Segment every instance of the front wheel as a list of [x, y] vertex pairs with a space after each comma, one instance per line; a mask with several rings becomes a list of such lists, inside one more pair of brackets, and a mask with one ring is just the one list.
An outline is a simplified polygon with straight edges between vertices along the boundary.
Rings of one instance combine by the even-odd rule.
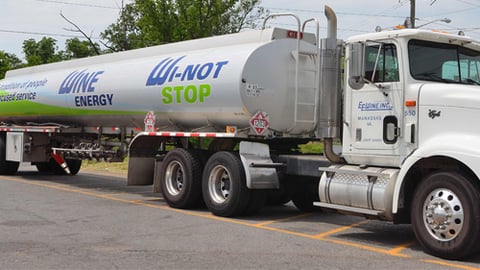
[[433, 173], [420, 183], [416, 191], [412, 202], [411, 215], [413, 230], [417, 239], [423, 248], [429, 253], [436, 256], [448, 259], [461, 259], [472, 255], [479, 252], [478, 245], [480, 238], [480, 209], [479, 205], [480, 197], [480, 193], [476, 186], [471, 183], [468, 178], [458, 172], [439, 171]]

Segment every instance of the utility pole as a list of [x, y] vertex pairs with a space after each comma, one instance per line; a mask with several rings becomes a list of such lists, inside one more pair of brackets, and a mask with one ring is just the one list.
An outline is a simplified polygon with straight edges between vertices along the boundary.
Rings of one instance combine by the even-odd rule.
[[415, 28], [415, 0], [410, 0], [410, 18], [411, 28]]

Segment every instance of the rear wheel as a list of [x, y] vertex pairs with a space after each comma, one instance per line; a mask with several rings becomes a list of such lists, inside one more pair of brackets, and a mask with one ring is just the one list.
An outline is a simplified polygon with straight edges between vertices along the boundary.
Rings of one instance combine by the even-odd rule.
[[425, 179], [418, 187], [414, 194], [411, 211], [411, 217], [414, 232], [419, 243], [423, 246], [425, 250], [433, 255], [449, 259], [460, 259], [470, 256], [479, 252], [478, 244], [480, 240], [480, 208], [478, 204], [480, 200], [480, 193], [477, 187], [472, 184], [467, 177], [458, 172], [452, 172], [440, 171], [432, 174]]
[[70, 174], [72, 175], [76, 175], [80, 171], [82, 163], [82, 160], [71, 159], [67, 159], [65, 160], [70, 170]]
[[35, 165], [38, 171], [44, 173], [53, 171], [51, 169], [50, 163], [48, 162], [37, 162], [39, 163], [35, 163]]
[[202, 170], [199, 159], [193, 153], [181, 148], [177, 148], [168, 152], [165, 158], [162, 162], [161, 169], [162, 174], [160, 182], [164, 198], [168, 205], [175, 208], [189, 208], [198, 204], [201, 197], [201, 175]]
[[[52, 172], [58, 175], [65, 175], [68, 173], [54, 160], [56, 159], [51, 158], [49, 162], [41, 163], [37, 163], [36, 166], [38, 171], [41, 172]], [[82, 163], [82, 160], [70, 159], [65, 159], [65, 161], [70, 171], [70, 175], [76, 175], [80, 171]]]
[[214, 215], [228, 217], [246, 214], [246, 210], [254, 210], [252, 209], [246, 209], [253, 207], [254, 202], [250, 202], [251, 192], [246, 186], [246, 179], [242, 164], [238, 154], [230, 152], [218, 152], [211, 156], [207, 163], [203, 174], [202, 187], [204, 201], [207, 207]]

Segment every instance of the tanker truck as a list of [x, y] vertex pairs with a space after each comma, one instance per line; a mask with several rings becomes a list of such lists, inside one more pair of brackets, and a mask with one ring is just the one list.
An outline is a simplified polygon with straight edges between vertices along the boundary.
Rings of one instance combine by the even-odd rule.
[[[168, 205], [175, 208], [191, 208], [203, 203], [215, 215], [228, 217], [253, 214], [267, 202], [280, 204], [291, 200], [302, 211], [323, 209], [401, 224], [411, 224], [416, 238], [425, 251], [439, 257], [458, 259], [478, 254], [480, 237], [480, 128], [472, 120], [480, 116], [480, 42], [464, 36], [417, 29], [384, 31], [355, 36], [344, 41], [337, 38], [335, 13], [326, 5], [327, 35], [320, 39], [320, 21], [313, 18], [302, 23], [294, 14], [278, 14], [267, 17], [262, 29], [50, 64], [9, 71], [0, 83], [0, 174], [16, 174], [20, 162], [31, 162], [39, 171], [76, 174], [85, 159], [123, 160], [128, 156], [128, 185], [153, 185], [154, 191], [161, 192]], [[278, 16], [290, 16], [298, 23], [297, 29], [267, 28], [268, 20]], [[305, 155], [298, 151], [298, 146], [312, 141], [323, 142], [323, 155]]]

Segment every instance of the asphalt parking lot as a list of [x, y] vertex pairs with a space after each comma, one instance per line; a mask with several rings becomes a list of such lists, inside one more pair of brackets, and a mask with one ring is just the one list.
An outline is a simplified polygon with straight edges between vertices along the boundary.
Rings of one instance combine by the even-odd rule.
[[37, 173], [33, 167], [26, 166], [16, 176], [0, 176], [0, 269], [145, 269], [149, 268], [168, 269], [480, 269], [480, 257], [465, 261], [447, 261], [425, 254], [417, 244], [409, 225], [399, 225], [330, 213], [301, 213], [291, 204], [266, 207], [255, 216], [238, 218], [222, 218], [214, 216], [204, 209], [182, 210], [169, 208], [163, 200], [160, 194], [152, 193], [152, 186], [126, 186], [126, 175], [103, 172], [80, 172], [76, 177]]

